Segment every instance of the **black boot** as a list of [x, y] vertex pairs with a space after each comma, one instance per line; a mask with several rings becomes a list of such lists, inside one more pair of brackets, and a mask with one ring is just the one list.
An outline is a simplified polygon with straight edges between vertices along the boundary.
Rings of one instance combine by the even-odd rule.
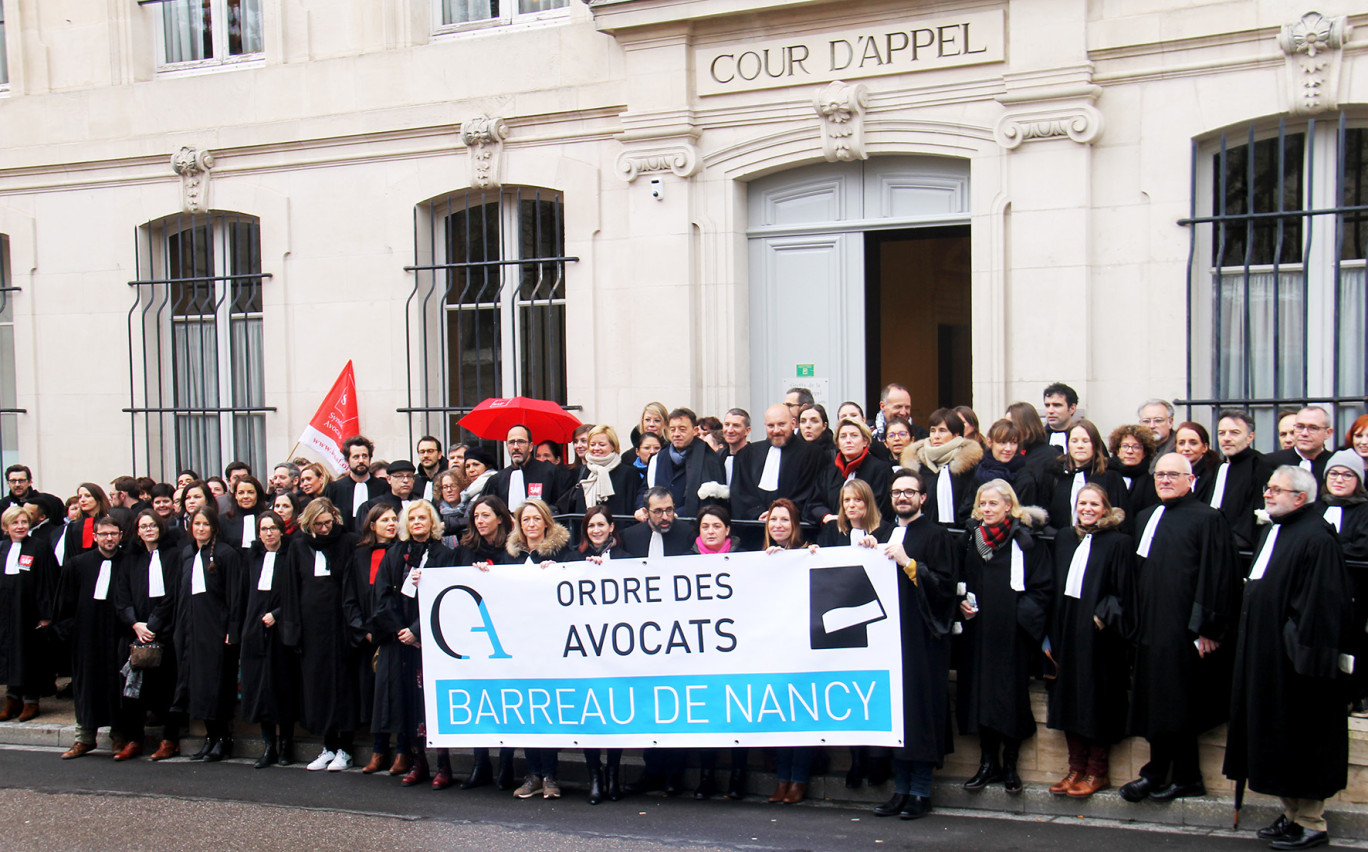
[[606, 772], [607, 796], [610, 801], [620, 801], [623, 797], [623, 792], [620, 777], [620, 767], [615, 764], [607, 767]]
[[1002, 776], [1006, 792], [1010, 794], [1020, 794], [1023, 790], [1023, 784], [1017, 770], [1020, 743], [1004, 742], [1003, 757], [1003, 767]]
[[496, 789], [503, 791], [511, 790], [514, 786], [514, 754], [512, 749], [500, 749], [499, 759], [495, 783]]
[[222, 761], [228, 752], [230, 747], [227, 738], [217, 738], [210, 749], [203, 758], [203, 762], [215, 762]]
[[744, 798], [746, 791], [746, 769], [743, 767], [732, 767], [729, 777], [727, 795], [728, 799], [737, 800]]
[[695, 800], [705, 800], [710, 798], [716, 794], [715, 773], [713, 769], [700, 769], [698, 785], [695, 790], [694, 795]]
[[188, 759], [194, 761], [200, 761], [204, 760], [216, 743], [216, 738], [206, 735], [201, 748]]
[[869, 757], [867, 761], [867, 775], [869, 783], [873, 786], [881, 785], [889, 780], [892, 775], [892, 765], [891, 756], [886, 754]]
[[989, 784], [1003, 779], [1003, 772], [995, 757], [984, 756], [976, 773], [973, 777], [964, 783], [963, 788], [967, 790], [979, 790]]
[[277, 762], [279, 756], [277, 748], [277, 738], [274, 736], [267, 736], [263, 738], [265, 745], [263, 752], [254, 764], [254, 769], [263, 769]]
[[491, 761], [486, 756], [476, 761], [468, 778], [460, 783], [459, 787], [463, 790], [472, 789], [488, 784], [493, 780], [493, 773]]
[[901, 793], [894, 793], [889, 800], [873, 809], [874, 814], [881, 817], [898, 815], [907, 805], [910, 795]]
[[590, 785], [587, 800], [590, 805], [596, 805], [602, 802], [604, 798], [604, 791], [606, 786], [605, 770], [600, 767], [590, 771], [589, 775]]
[[294, 761], [294, 742], [292, 734], [290, 735], [282, 735], [279, 739], [277, 765], [282, 766], [290, 766]]
[[865, 773], [865, 748], [860, 746], [850, 746], [851, 764], [845, 778], [845, 786], [849, 789], [859, 789], [862, 785]]

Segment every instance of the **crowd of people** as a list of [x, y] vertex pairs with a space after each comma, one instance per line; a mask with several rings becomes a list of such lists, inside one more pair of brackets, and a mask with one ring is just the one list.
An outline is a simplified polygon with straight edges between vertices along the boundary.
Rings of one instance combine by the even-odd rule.
[[[590, 562], [610, 572], [613, 559], [853, 545], [880, 548], [899, 578], [904, 699], [900, 749], [852, 748], [848, 785], [894, 780], [894, 795], [873, 812], [912, 820], [929, 813], [932, 775], [952, 748], [952, 728], [978, 737], [982, 754], [968, 791], [999, 784], [1019, 794], [1018, 751], [1037, 730], [1028, 690], [1033, 678], [1048, 684], [1048, 726], [1065, 733], [1069, 759], [1051, 793], [1081, 800], [1111, 786], [1109, 748], [1128, 735], [1148, 740], [1151, 760], [1119, 792], [1129, 802], [1205, 796], [1197, 737], [1228, 721], [1225, 774], [1284, 800], [1284, 815], [1258, 833], [1276, 849], [1302, 849], [1328, 842], [1322, 802], [1345, 787], [1348, 757], [1345, 711], [1368, 712], [1368, 675], [1355, 669], [1368, 621], [1367, 414], [1337, 443], [1329, 413], [1313, 405], [1279, 417], [1280, 451], [1255, 450], [1255, 419], [1243, 409], [1219, 412], [1214, 436], [1157, 398], [1107, 434], [1080, 415], [1075, 391], [1054, 383], [1043, 392], [1043, 414], [1030, 402], [1016, 402], [985, 430], [969, 407], [939, 409], [916, 425], [905, 387], [885, 387], [872, 422], [855, 402], [841, 404], [835, 420], [800, 387], [763, 413], [764, 439], [751, 441], [751, 415], [737, 408], [716, 419], [651, 402], [624, 442], [612, 425], [583, 425], [566, 447], [514, 425], [505, 438], [503, 468], [485, 445], [418, 440], [415, 460], [383, 462], [363, 435], [345, 441], [345, 475], [303, 458], [277, 464], [263, 483], [244, 462], [230, 463], [221, 478], [182, 470], [173, 484], [120, 476], [108, 489], [86, 481], [65, 501], [37, 490], [29, 467], [12, 465], [0, 511], [0, 676], [8, 687], [0, 721], [33, 719], [60, 674], [70, 674], [78, 726], [67, 760], [93, 751], [98, 727], [111, 726], [117, 762], [141, 756], [149, 717], [163, 725], [153, 761], [177, 756], [187, 721], [202, 720], [207, 736], [191, 760], [218, 761], [232, 754], [235, 716], [259, 727], [264, 746], [256, 768], [292, 763], [297, 725], [323, 738], [309, 770], [351, 769], [357, 731], [373, 737], [365, 772], [400, 776], [403, 786], [457, 784], [447, 751], [426, 749], [417, 599], [402, 590], [427, 567]], [[624, 784], [620, 749], [584, 751], [591, 804], [648, 791], [682, 792], [687, 750], [646, 749], [641, 777]], [[560, 796], [558, 749], [527, 749], [520, 783], [512, 749], [478, 750], [463, 789], [493, 784], [522, 798]], [[770, 749], [779, 782], [769, 802], [801, 802], [822, 750], [804, 746]], [[718, 775], [718, 750], [698, 749], [696, 798], [745, 795], [749, 753], [733, 747], [725, 781]]]

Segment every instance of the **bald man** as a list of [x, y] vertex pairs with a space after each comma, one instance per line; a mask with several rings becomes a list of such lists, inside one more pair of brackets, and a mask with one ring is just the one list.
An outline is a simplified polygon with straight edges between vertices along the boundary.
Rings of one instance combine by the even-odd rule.
[[815, 488], [822, 459], [820, 451], [795, 436], [794, 418], [786, 404], [775, 404], [766, 409], [764, 425], [767, 440], [747, 445], [735, 458], [731, 495], [734, 518], [765, 520], [769, 506], [775, 499], [786, 498], [795, 502], [801, 516]]

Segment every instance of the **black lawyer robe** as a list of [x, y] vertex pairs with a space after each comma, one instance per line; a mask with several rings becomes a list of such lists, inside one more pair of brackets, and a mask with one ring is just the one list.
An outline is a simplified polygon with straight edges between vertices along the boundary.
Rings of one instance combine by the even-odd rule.
[[[982, 445], [973, 439], [960, 438], [952, 456], [941, 465], [934, 465], [926, 458], [942, 450], [930, 446], [929, 439], [913, 443], [903, 451], [901, 465], [917, 472], [922, 476], [925, 486], [925, 499], [921, 513], [944, 526], [963, 527], [970, 518], [979, 485], [977, 470], [984, 456]], [[948, 519], [942, 519], [941, 493], [941, 481], [948, 482], [950, 493]]]
[[[806, 519], [815, 524], [821, 524], [826, 515], [838, 515], [840, 507], [840, 491], [848, 479], [833, 462], [822, 468], [813, 498], [808, 507]], [[855, 477], [864, 481], [870, 486], [881, 515], [886, 518], [893, 516], [890, 491], [894, 473], [890, 464], [871, 455], [856, 468]]]
[[776, 489], [769, 491], [761, 489], [759, 485], [772, 445], [767, 441], [748, 444], [735, 456], [731, 489], [732, 516], [737, 519], [756, 520], [776, 499], [785, 498], [794, 502], [798, 510], [799, 519], [803, 516], [817, 486], [819, 473], [824, 469], [822, 453], [815, 446], [799, 441], [794, 435], [781, 450]]
[[[1053, 580], [1048, 544], [1035, 539], [1026, 523], [1015, 519], [1007, 541], [993, 551], [987, 562], [979, 555], [975, 543], [979, 524], [974, 522], [962, 540], [960, 561], [967, 592], [975, 594], [979, 613], [964, 622], [957, 674], [957, 717], [961, 733], [972, 734], [984, 727], [1016, 740], [1029, 738], [1037, 730], [1028, 694], [1032, 658], [1046, 632]], [[1010, 585], [1013, 542], [1022, 550], [1024, 591], [1013, 590]]]
[[1277, 797], [1325, 800], [1346, 787], [1349, 747], [1345, 715], [1345, 693], [1337, 662], [1348, 634], [1350, 611], [1349, 579], [1334, 534], [1314, 507], [1305, 507], [1275, 521], [1261, 536], [1255, 558], [1276, 527], [1277, 535], [1263, 576], [1246, 580], [1241, 610], [1224, 769], [1229, 778], [1246, 778], [1250, 789]]
[[[562, 468], [551, 463], [529, 458], [522, 466], [524, 490], [527, 498], [538, 498], [553, 506], [557, 505], [566, 482]], [[499, 470], [486, 484], [481, 496], [496, 496], [512, 509], [517, 508], [509, 504], [509, 489], [514, 468], [510, 466]]]
[[11, 550], [18, 549], [17, 574], [0, 574], [0, 683], [10, 687], [12, 694], [32, 697], [51, 694], [53, 690], [53, 670], [48, 654], [49, 644], [38, 622], [52, 621], [61, 571], [47, 542], [30, 535], [17, 545], [6, 536], [0, 548], [0, 573], [8, 562]]
[[[618, 519], [616, 523], [621, 527], [625, 517], [630, 517], [637, 507], [637, 500], [642, 480], [642, 474], [632, 463], [631, 457], [619, 458], [619, 464], [608, 473], [614, 492], [603, 505]], [[588, 466], [583, 466], [575, 474], [575, 481], [561, 496], [560, 511], [582, 516], [588, 508], [582, 483], [589, 475]]]
[[[1190, 494], [1160, 504], [1164, 509], [1147, 557], [1137, 554], [1132, 602], [1127, 614], [1128, 631], [1136, 645], [1135, 670], [1129, 725], [1130, 733], [1150, 738], [1172, 734], [1193, 736], [1224, 722], [1229, 708], [1230, 667], [1233, 659], [1228, 642], [1233, 636], [1239, 608], [1239, 579], [1234, 540], [1223, 515]], [[1224, 644], [1216, 652], [1200, 657], [1195, 642], [1201, 636]], [[1135, 524], [1137, 542], [1141, 541], [1150, 518], [1159, 506], [1144, 511]]]
[[[1332, 524], [1346, 560], [1368, 561], [1368, 501], [1353, 502], [1327, 494], [1323, 494], [1318, 503], [1318, 514], [1325, 516], [1332, 505], [1340, 508], [1338, 524]], [[1368, 569], [1357, 569], [1364, 572], [1364, 576], [1368, 579]], [[1368, 584], [1362, 587], [1368, 592]]]
[[[690, 553], [696, 536], [693, 524], [676, 519], [668, 532], [662, 534], [663, 555], [668, 556], [686, 555]], [[645, 559], [649, 554], [649, 548], [653, 530], [648, 523], [639, 523], [620, 532], [623, 550], [632, 556]]]
[[320, 736], [353, 730], [357, 723], [354, 651], [343, 609], [344, 588], [356, 542], [356, 536], [335, 525], [327, 535], [302, 535], [290, 545], [287, 558], [289, 581], [285, 588], [284, 607], [287, 621], [300, 625], [296, 646], [300, 656], [300, 719], [306, 728]]
[[392, 543], [356, 548], [350, 562], [344, 586], [343, 611], [350, 640], [353, 646], [358, 724], [368, 726], [371, 721], [375, 687], [375, 656], [378, 647], [374, 640], [373, 618], [376, 604], [374, 583], [378, 576], [379, 565]]
[[[236, 696], [237, 650], [243, 618], [243, 595], [242, 568], [235, 548], [218, 540], [211, 548], [189, 544], [181, 550], [176, 599], [174, 637], [177, 660], [177, 683], [173, 707], [194, 719], [225, 721], [231, 719], [233, 702]], [[204, 591], [194, 593], [195, 556], [200, 556], [204, 569]]]
[[[1108, 462], [1108, 469], [1113, 470], [1121, 477], [1126, 489], [1126, 498], [1124, 502], [1114, 507], [1121, 508], [1126, 512], [1127, 518], [1133, 522], [1143, 510], [1159, 503], [1159, 498], [1155, 489], [1152, 471], [1153, 462], [1151, 457], [1146, 457], [1138, 464], [1133, 466], [1124, 464], [1118, 457], [1113, 456]], [[1137, 533], [1132, 524], [1131, 535]]]
[[262, 507], [259, 505], [247, 510], [237, 506], [221, 518], [220, 539], [237, 549], [240, 563], [245, 565], [250, 555], [252, 545], [256, 540], [256, 524]]
[[323, 494], [335, 505], [342, 519], [341, 528], [352, 529], [365, 518], [363, 514], [358, 520], [355, 510], [355, 489], [360, 488], [365, 489], [366, 495], [363, 501], [368, 501], [389, 492], [390, 488], [387, 482], [371, 475], [364, 483], [358, 483], [348, 474], [329, 483], [325, 488]]
[[[1127, 501], [1127, 492], [1124, 481], [1120, 474], [1108, 468], [1105, 472], [1098, 473], [1071, 468], [1061, 468], [1051, 493], [1049, 507], [1049, 527], [1053, 530], [1067, 532], [1073, 524], [1071, 497], [1077, 474], [1083, 472], [1085, 484], [1096, 484], [1103, 488], [1107, 495], [1108, 500], [1113, 507], [1124, 507]], [[1122, 532], [1130, 533], [1133, 527], [1127, 519], [1121, 523]]]
[[416, 636], [422, 636], [417, 597], [404, 595], [401, 589], [413, 569], [453, 565], [456, 554], [435, 539], [426, 542], [402, 541], [390, 547], [380, 565], [374, 587], [375, 605], [373, 620], [373, 637], [379, 648], [371, 726], [375, 733], [407, 732], [412, 737], [425, 718], [421, 682], [421, 653], [419, 648], [401, 643], [396, 635], [402, 629], [408, 629]]
[[[298, 643], [299, 624], [289, 620], [286, 611], [287, 588], [292, 581], [289, 568], [289, 542], [282, 541], [280, 549], [275, 552], [269, 576], [262, 588], [268, 552], [259, 540], [252, 547], [244, 570], [245, 601], [241, 640], [241, 714], [244, 719], [259, 723], [292, 724], [298, 719], [301, 681], [298, 655], [293, 646]], [[269, 613], [275, 622], [269, 627], [262, 620]]]
[[[1134, 538], [1119, 531], [1122, 511], [1114, 508], [1090, 535], [1089, 552], [1079, 598], [1065, 594], [1071, 563], [1082, 542], [1075, 527], [1059, 530], [1054, 541], [1054, 603], [1050, 636], [1052, 653], [1059, 673], [1050, 687], [1048, 702], [1048, 727], [1079, 735], [1096, 742], [1111, 744], [1124, 738], [1128, 701], [1129, 677], [1129, 647], [1125, 634], [1124, 615], [1130, 594], [1135, 560]], [[1100, 619], [1104, 626], [1099, 631], [1093, 618]]]
[[1332, 450], [1324, 449], [1312, 460], [1305, 460], [1297, 449], [1293, 447], [1285, 450], [1279, 450], [1264, 456], [1264, 462], [1270, 472], [1275, 471], [1277, 467], [1285, 465], [1296, 466], [1302, 466], [1311, 472], [1319, 484], [1323, 484], [1326, 465], [1333, 454]]
[[[849, 532], [842, 532], [839, 527], [837, 521], [831, 521], [824, 525], [819, 532], [815, 543], [822, 547], [859, 546], [853, 535], [854, 529]], [[868, 535], [872, 535], [878, 543], [882, 544], [887, 542], [893, 526], [889, 521], [881, 519], [881, 523], [876, 529], [863, 531]]]
[[[1226, 459], [1228, 466], [1219, 508], [1226, 518], [1239, 550], [1249, 550], [1257, 537], [1255, 510], [1263, 508], [1263, 490], [1273, 470], [1267, 466], [1264, 455], [1250, 447]], [[1210, 473], [1199, 492], [1199, 497], [1209, 504], [1213, 501], [1221, 464], [1217, 464]]]
[[[72, 650], [72, 685], [77, 725], [92, 729], [116, 722], [122, 683], [119, 668], [119, 646], [130, 641], [132, 634], [122, 628], [117, 617], [113, 596], [114, 575], [123, 569], [123, 557], [116, 554], [110, 559], [96, 549], [79, 555], [64, 565], [57, 609], [57, 631], [69, 639]], [[102, 590], [96, 585], [105, 562], [109, 562], [108, 585]]]
[[[139, 703], [160, 713], [168, 709], [174, 696], [177, 668], [173, 637], [179, 566], [177, 549], [163, 537], [162, 543], [152, 552], [139, 540], [136, 549], [126, 557], [122, 569], [115, 576], [113, 595], [117, 614], [121, 625], [131, 634], [133, 624], [144, 623], [162, 647], [162, 660], [159, 666], [144, 671]], [[154, 596], [152, 587], [153, 555], [160, 567], [161, 594]], [[121, 642], [119, 649], [119, 669], [129, 656], [129, 644], [137, 638], [130, 635], [128, 642]]]

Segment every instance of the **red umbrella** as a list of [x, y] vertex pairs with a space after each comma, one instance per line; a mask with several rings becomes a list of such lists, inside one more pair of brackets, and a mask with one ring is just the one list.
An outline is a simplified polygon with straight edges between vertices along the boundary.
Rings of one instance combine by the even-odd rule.
[[553, 440], [559, 443], [568, 443], [581, 422], [555, 402], [518, 396], [511, 398], [490, 398], [481, 402], [459, 421], [460, 425], [480, 438], [504, 441], [510, 428], [522, 424], [531, 430], [533, 441]]

